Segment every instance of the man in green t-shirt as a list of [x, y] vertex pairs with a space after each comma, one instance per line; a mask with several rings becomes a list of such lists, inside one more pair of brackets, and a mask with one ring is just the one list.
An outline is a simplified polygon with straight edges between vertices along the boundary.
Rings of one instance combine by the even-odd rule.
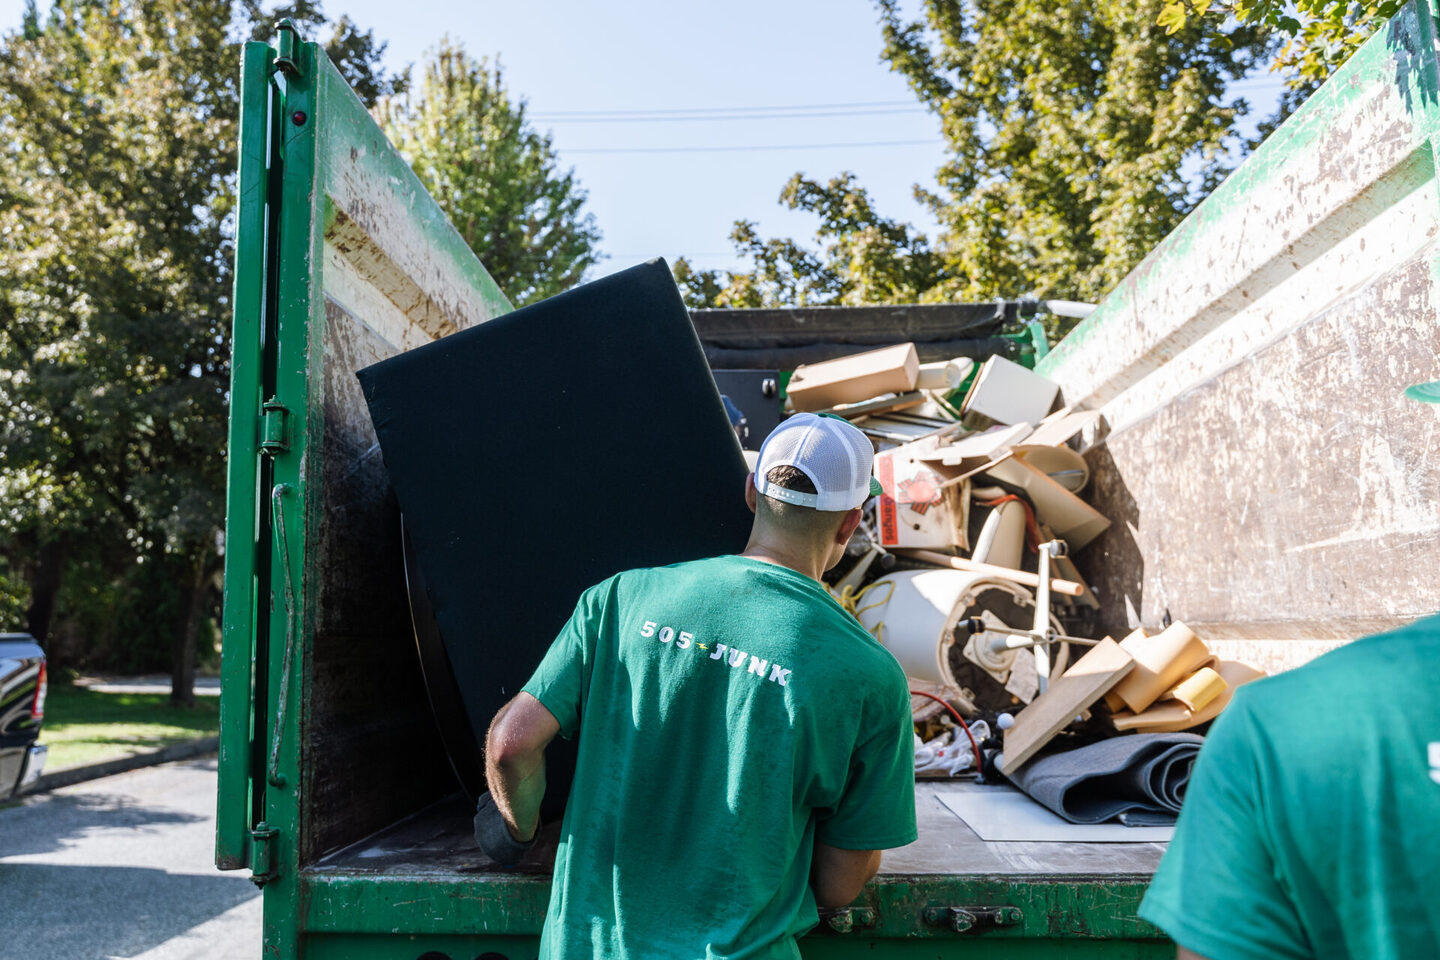
[[1175, 835], [1141, 907], [1139, 915], [1164, 929], [1180, 946], [1180, 957], [1219, 960], [1415, 960], [1440, 957], [1440, 672], [1440, 617], [1430, 617], [1398, 630], [1356, 641], [1292, 671], [1242, 687], [1211, 730], [1193, 773]]
[[487, 740], [489, 794], [476, 814], [476, 837], [493, 859], [512, 863], [533, 842], [544, 785], [544, 748], [554, 736], [579, 737], [577, 765], [557, 849], [551, 898], [539, 952], [543, 958], [798, 958], [795, 939], [817, 923], [817, 906], [848, 905], [878, 869], [880, 851], [916, 840], [911, 719], [907, 683], [898, 662], [830, 596], [818, 578], [839, 559], [872, 489], [872, 446], [861, 432], [843, 420], [800, 413], [767, 437], [744, 493], [756, 519], [744, 553], [617, 575], [587, 590], [525, 689], [496, 715]]

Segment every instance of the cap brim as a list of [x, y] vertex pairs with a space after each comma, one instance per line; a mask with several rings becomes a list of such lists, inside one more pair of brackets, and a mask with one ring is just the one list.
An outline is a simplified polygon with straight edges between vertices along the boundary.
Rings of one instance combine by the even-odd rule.
[[1409, 387], [1403, 392], [1407, 398], [1421, 402], [1440, 404], [1440, 381], [1432, 381], [1432, 382], [1416, 384]]
[[873, 475], [870, 479], [869, 495], [872, 497], [879, 496], [884, 492], [882, 486], [878, 480]]

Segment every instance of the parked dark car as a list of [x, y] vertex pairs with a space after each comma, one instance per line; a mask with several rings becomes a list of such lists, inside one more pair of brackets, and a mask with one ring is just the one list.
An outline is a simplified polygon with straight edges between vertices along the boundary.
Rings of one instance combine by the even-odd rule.
[[46, 659], [43, 650], [30, 634], [0, 634], [0, 800], [5, 800], [19, 793], [38, 778], [45, 763], [47, 748], [37, 742], [40, 732], [47, 689]]

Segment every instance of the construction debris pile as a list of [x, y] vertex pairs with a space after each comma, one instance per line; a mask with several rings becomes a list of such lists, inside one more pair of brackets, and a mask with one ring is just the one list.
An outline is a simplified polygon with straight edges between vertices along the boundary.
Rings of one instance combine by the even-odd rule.
[[[995, 355], [978, 366], [968, 358], [921, 365], [914, 345], [906, 343], [797, 368], [787, 386], [786, 410], [828, 413], [848, 419], [871, 438], [876, 447], [875, 474], [885, 492], [867, 505], [867, 516], [829, 586], [839, 601], [897, 657], [911, 681], [917, 724], [917, 776], [1010, 780], [1061, 816], [1079, 824], [1120, 816], [1123, 822], [1154, 824], [1174, 820], [1201, 737], [1185, 734], [1218, 716], [1236, 687], [1263, 674], [1243, 664], [1219, 660], [1183, 623], [1173, 623], [1153, 637], [1138, 629], [1121, 641], [1091, 635], [1089, 624], [1100, 604], [1071, 558], [1102, 534], [1112, 522], [1083, 498], [1091, 473], [1080, 449], [1099, 440], [1100, 414], [1059, 406], [1059, 385], [1015, 362]], [[1077, 810], [1068, 798], [1097, 795], [1105, 801]], [[1125, 793], [1129, 782], [1149, 784], [1134, 797]]]

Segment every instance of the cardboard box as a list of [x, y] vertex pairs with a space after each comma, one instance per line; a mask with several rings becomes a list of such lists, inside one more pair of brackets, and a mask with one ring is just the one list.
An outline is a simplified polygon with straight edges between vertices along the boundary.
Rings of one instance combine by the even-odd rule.
[[965, 399], [962, 410], [967, 416], [977, 416], [1003, 424], [1038, 423], [1046, 417], [1058, 396], [1059, 388], [1058, 384], [1018, 364], [999, 356], [993, 356], [983, 364]]
[[885, 394], [914, 391], [919, 372], [918, 352], [912, 342], [869, 351], [820, 363], [802, 365], [795, 370], [786, 388], [790, 402], [796, 411], [820, 411], [839, 405], [869, 400]]
[[877, 501], [877, 523], [881, 545], [887, 547], [932, 548], [968, 547], [967, 529], [970, 498], [964, 471], [922, 459], [935, 451], [939, 441], [935, 436], [875, 454], [874, 472], [884, 490]]

